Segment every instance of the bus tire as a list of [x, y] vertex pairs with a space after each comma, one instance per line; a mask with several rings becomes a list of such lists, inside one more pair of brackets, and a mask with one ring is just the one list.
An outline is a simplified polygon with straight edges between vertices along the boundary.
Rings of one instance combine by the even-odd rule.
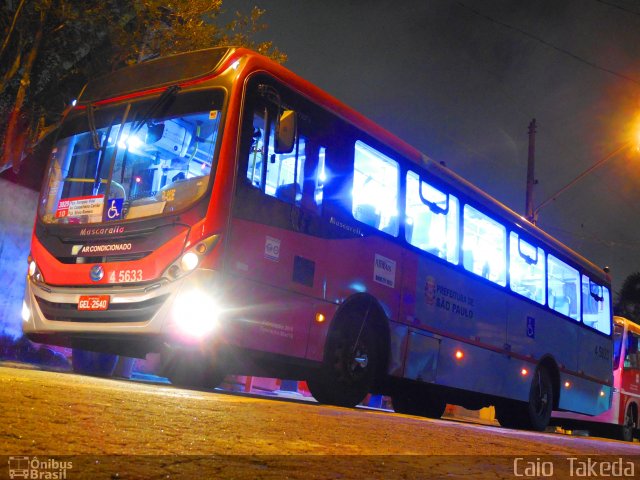
[[431, 418], [439, 418], [443, 415], [446, 408], [446, 402], [434, 393], [425, 388], [421, 388], [418, 386], [408, 388], [399, 390], [391, 396], [395, 412], [404, 414], [421, 416]]
[[623, 424], [619, 426], [617, 438], [624, 441], [629, 442], [633, 442], [635, 425], [636, 425], [636, 419], [634, 416], [634, 412], [631, 405], [629, 405], [626, 410]]
[[212, 389], [220, 385], [226, 376], [222, 370], [214, 365], [206, 356], [197, 354], [182, 354], [173, 356], [165, 365], [163, 369], [163, 373], [173, 385], [183, 388]]
[[307, 381], [310, 392], [319, 403], [348, 407], [353, 407], [360, 403], [370, 391], [374, 382], [378, 359], [378, 350], [372, 328], [369, 324], [362, 325], [362, 317], [352, 312], [349, 318], [330, 332], [324, 361], [321, 367], [310, 375]]
[[538, 367], [533, 378], [530, 389], [528, 402], [507, 401], [501, 402], [496, 406], [496, 417], [501, 426], [508, 428], [516, 428], [537, 431], [544, 431], [549, 424], [554, 401], [553, 385], [550, 375], [544, 367]]
[[552, 379], [546, 368], [542, 367], [538, 367], [534, 376], [530, 390], [529, 401], [527, 404], [526, 428], [536, 431], [544, 431], [549, 424], [554, 403], [554, 395]]
[[78, 374], [102, 377], [111, 377], [113, 373], [118, 360], [118, 355], [88, 351], [74, 348], [72, 351], [72, 366], [73, 372]]

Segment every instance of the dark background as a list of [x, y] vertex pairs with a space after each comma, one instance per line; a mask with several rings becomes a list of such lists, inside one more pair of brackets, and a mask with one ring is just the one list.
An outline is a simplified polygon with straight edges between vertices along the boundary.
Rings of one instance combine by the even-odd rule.
[[[524, 214], [529, 121], [537, 118], [535, 205], [539, 205], [582, 172], [629, 140], [633, 131], [640, 132], [640, 2], [636, 0], [462, 0], [275, 0], [226, 0], [224, 6], [229, 14], [236, 10], [248, 11], [255, 4], [268, 11], [264, 18], [269, 27], [263, 35], [288, 54], [287, 67], [369, 117], [436, 160], [445, 162], [448, 166], [520, 214]], [[640, 184], [640, 152], [627, 148], [540, 211], [539, 226], [598, 265], [611, 266], [615, 292], [628, 274], [640, 270], [640, 237], [638, 191]]]

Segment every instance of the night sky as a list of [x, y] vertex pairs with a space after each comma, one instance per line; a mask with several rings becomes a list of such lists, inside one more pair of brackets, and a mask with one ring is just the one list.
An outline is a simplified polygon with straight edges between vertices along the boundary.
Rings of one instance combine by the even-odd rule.
[[[289, 56], [285, 66], [329, 92], [433, 158], [440, 161], [522, 215], [524, 211], [529, 121], [537, 119], [535, 205], [540, 204], [586, 169], [630, 139], [632, 130], [640, 131], [640, 3], [636, 0], [321, 0], [225, 0], [224, 9], [248, 11], [255, 4], [267, 10], [265, 20], [270, 29], [261, 38], [270, 39]], [[626, 149], [540, 211], [539, 226], [598, 265], [611, 267], [615, 292], [627, 275], [640, 269], [640, 152]]]

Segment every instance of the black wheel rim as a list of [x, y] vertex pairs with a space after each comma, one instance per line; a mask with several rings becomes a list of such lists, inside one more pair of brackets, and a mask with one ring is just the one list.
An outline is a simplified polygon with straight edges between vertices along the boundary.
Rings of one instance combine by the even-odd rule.
[[359, 340], [354, 347], [352, 342], [342, 341], [336, 350], [335, 357], [335, 361], [334, 365], [340, 374], [340, 379], [350, 384], [357, 383], [366, 377], [369, 367], [369, 353], [366, 344]]
[[533, 409], [536, 416], [540, 418], [544, 418], [549, 410], [549, 403], [551, 394], [550, 387], [542, 373], [538, 371], [535, 379], [533, 395]]

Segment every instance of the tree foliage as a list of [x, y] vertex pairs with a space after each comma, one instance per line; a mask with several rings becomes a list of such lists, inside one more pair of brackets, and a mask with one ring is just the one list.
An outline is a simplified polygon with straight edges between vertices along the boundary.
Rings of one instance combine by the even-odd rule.
[[637, 323], [640, 323], [640, 272], [636, 272], [628, 276], [625, 280], [618, 294], [614, 308], [614, 312], [618, 315], [623, 316]]
[[99, 2], [87, 2], [83, 0], [4, 0], [0, 5], [0, 31], [3, 35], [0, 46], [0, 113], [7, 121], [0, 124], [1, 152], [0, 171], [12, 163], [17, 166], [24, 147], [34, 142], [49, 125], [53, 124], [88, 79], [127, 65], [164, 55], [198, 49], [224, 45], [247, 46], [282, 63], [287, 57], [270, 42], [259, 42], [253, 39], [267, 28], [263, 20], [264, 10], [255, 7], [247, 14], [236, 13], [221, 27], [225, 14], [222, 0], [191, 0], [187, 1], [145, 0], [103, 0]]

